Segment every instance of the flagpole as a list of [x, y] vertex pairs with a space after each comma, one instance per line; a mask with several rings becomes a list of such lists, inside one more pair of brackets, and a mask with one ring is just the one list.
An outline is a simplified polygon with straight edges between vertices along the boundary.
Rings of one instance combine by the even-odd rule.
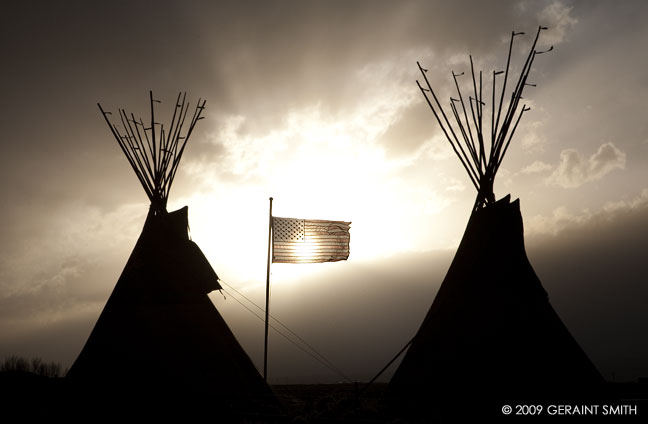
[[266, 286], [266, 294], [265, 317], [265, 330], [264, 353], [264, 369], [263, 373], [264, 381], [267, 382], [267, 363], [268, 341], [269, 317], [269, 304], [270, 282], [271, 249], [272, 239], [272, 205], [273, 199], [271, 196], [269, 199], [269, 220], [268, 243], [267, 271]]

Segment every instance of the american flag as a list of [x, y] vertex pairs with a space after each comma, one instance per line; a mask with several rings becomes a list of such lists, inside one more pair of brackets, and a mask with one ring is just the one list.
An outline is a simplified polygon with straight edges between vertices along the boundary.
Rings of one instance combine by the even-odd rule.
[[313, 220], [273, 217], [273, 248], [272, 263], [315, 263], [341, 261], [348, 259], [350, 236], [349, 231], [351, 222], [320, 220]]

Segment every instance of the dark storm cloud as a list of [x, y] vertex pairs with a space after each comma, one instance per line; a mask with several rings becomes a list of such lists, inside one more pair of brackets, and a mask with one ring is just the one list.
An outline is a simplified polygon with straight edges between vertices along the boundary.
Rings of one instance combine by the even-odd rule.
[[[167, 95], [170, 90], [197, 88], [192, 84], [211, 65], [200, 52], [204, 51], [195, 30], [183, 16], [180, 4], [160, 5], [155, 2], [116, 3], [106, 2], [91, 4], [87, 2], [22, 2], [13, 4], [2, 16], [2, 26], [3, 78], [7, 88], [3, 94], [1, 121], [3, 130], [13, 135], [1, 160], [2, 192], [10, 194], [12, 201], [3, 212], [10, 221], [29, 221], [36, 227], [43, 218], [25, 218], [32, 203], [44, 205], [51, 211], [60, 210], [61, 205], [75, 198], [110, 209], [119, 201], [144, 200], [141, 193], [99, 115], [96, 104], [99, 100], [112, 110], [119, 106], [145, 111], [148, 89], [159, 89], [159, 95]], [[218, 80], [210, 82], [214, 87]]]
[[[406, 155], [414, 153], [421, 145], [433, 135], [440, 132], [437, 128], [433, 126], [430, 118], [432, 118], [430, 111], [422, 101], [418, 101], [403, 111], [402, 118], [393, 123], [379, 139], [378, 141], [385, 146], [388, 155]], [[429, 121], [431, 125], [427, 126], [418, 125], [419, 122], [424, 122]]]
[[[101, 276], [111, 276], [116, 279], [114, 269], [118, 269], [121, 264], [113, 262], [99, 265], [80, 258], [73, 258], [67, 257], [52, 272], [35, 274], [29, 290], [19, 291], [0, 297], [0, 320], [15, 320], [19, 321], [49, 314], [55, 315], [82, 307], [86, 307], [88, 303], [99, 305], [103, 303], [109, 294], [109, 288], [113, 281], [108, 284], [97, 284], [98, 280], [105, 280]], [[93, 281], [88, 281], [88, 275], [96, 275]]]
[[[440, 52], [484, 48], [509, 31], [509, 20], [517, 17], [521, 25], [531, 25], [533, 13], [521, 14], [519, 9], [501, 1], [496, 7], [478, 7], [470, 2], [168, 2], [65, 2], [15, 2], [3, 13], [0, 38], [5, 87], [0, 115], [2, 129], [13, 136], [0, 161], [2, 192], [11, 193], [16, 207], [8, 208], [14, 219], [23, 212], [22, 203], [36, 197], [51, 205], [78, 197], [107, 209], [119, 199], [130, 201], [142, 198], [94, 105], [100, 100], [110, 111], [122, 106], [146, 116], [147, 90], [154, 89], [157, 97], [170, 104], [177, 90], [188, 90], [193, 97], [206, 96], [210, 112], [249, 116], [244, 131], [265, 133], [286, 111], [319, 102], [326, 111], [343, 114], [345, 107], [353, 103], [362, 88], [352, 76], [358, 68], [406, 48], [426, 47]], [[195, 137], [200, 138], [216, 124], [205, 121]], [[193, 155], [200, 155], [200, 149], [211, 149], [210, 145], [192, 144]], [[20, 191], [10, 184], [20, 180]], [[463, 22], [459, 31], [455, 22]]]
[[611, 378], [612, 374], [625, 379], [648, 375], [648, 366], [642, 358], [648, 357], [648, 314], [644, 305], [648, 299], [648, 266], [645, 260], [645, 254], [648, 250], [648, 203], [644, 202], [637, 205], [599, 213], [583, 223], [572, 226], [555, 236], [547, 236], [527, 239], [530, 260], [549, 294], [554, 307], [580, 343], [607, 378]]

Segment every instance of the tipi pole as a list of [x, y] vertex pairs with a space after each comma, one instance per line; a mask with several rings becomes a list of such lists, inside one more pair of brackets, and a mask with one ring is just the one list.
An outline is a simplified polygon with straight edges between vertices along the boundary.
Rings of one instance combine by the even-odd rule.
[[272, 203], [273, 199], [271, 196], [269, 199], [269, 219], [268, 242], [267, 272], [266, 285], [266, 294], [265, 317], [265, 329], [264, 352], [264, 369], [263, 373], [264, 381], [268, 382], [267, 381], [267, 363], [268, 341], [269, 319], [269, 305], [270, 283], [271, 250], [272, 238]]

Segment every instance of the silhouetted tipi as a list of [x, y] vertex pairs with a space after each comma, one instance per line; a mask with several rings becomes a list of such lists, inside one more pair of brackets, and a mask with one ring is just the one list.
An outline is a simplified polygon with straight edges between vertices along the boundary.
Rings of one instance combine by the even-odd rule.
[[155, 120], [154, 100], [151, 92], [151, 123], [147, 124], [119, 109], [120, 128], [109, 120], [109, 113], [99, 107], [115, 137], [152, 203], [143, 230], [127, 263], [90, 336], [67, 376], [70, 381], [84, 381], [130, 389], [144, 387], [164, 392], [171, 390], [175, 393], [200, 389], [209, 393], [210, 403], [224, 399], [247, 399], [254, 396], [272, 395], [266, 384], [207, 295], [211, 291], [221, 289], [218, 277], [199, 248], [188, 236], [187, 207], [169, 213], [166, 209], [167, 198], [179, 163], [188, 140], [205, 107], [205, 101], [199, 101], [191, 117], [187, 118], [189, 105], [185, 100], [186, 95], [178, 96], [170, 127], [166, 128]]
[[[418, 409], [429, 407], [436, 402], [454, 401], [470, 409], [476, 399], [516, 397], [557, 396], [576, 393], [602, 382], [602, 377], [561, 321], [549, 302], [548, 296], [527, 258], [524, 245], [523, 226], [518, 199], [510, 203], [510, 195], [496, 202], [492, 183], [522, 115], [529, 109], [525, 106], [516, 113], [527, 80], [534, 58], [542, 52], [535, 49], [542, 26], [538, 31], [504, 114], [502, 110], [514, 37], [522, 33], [512, 33], [506, 70], [493, 73], [493, 97], [490, 117], [484, 113], [485, 102], [482, 96], [482, 72], [476, 77], [471, 56], [472, 92], [466, 105], [456, 78], [463, 74], [453, 74], [458, 99], [450, 98], [450, 105], [458, 131], [450, 123], [428, 81], [425, 69], [419, 65], [426, 86], [419, 86], [438, 122], [477, 190], [478, 195], [464, 235], [446, 276], [404, 359], [391, 380], [388, 392], [391, 398], [405, 400]], [[498, 109], [495, 95], [496, 76], [505, 73]], [[491, 132], [486, 132], [482, 127], [484, 119], [491, 121]]]

